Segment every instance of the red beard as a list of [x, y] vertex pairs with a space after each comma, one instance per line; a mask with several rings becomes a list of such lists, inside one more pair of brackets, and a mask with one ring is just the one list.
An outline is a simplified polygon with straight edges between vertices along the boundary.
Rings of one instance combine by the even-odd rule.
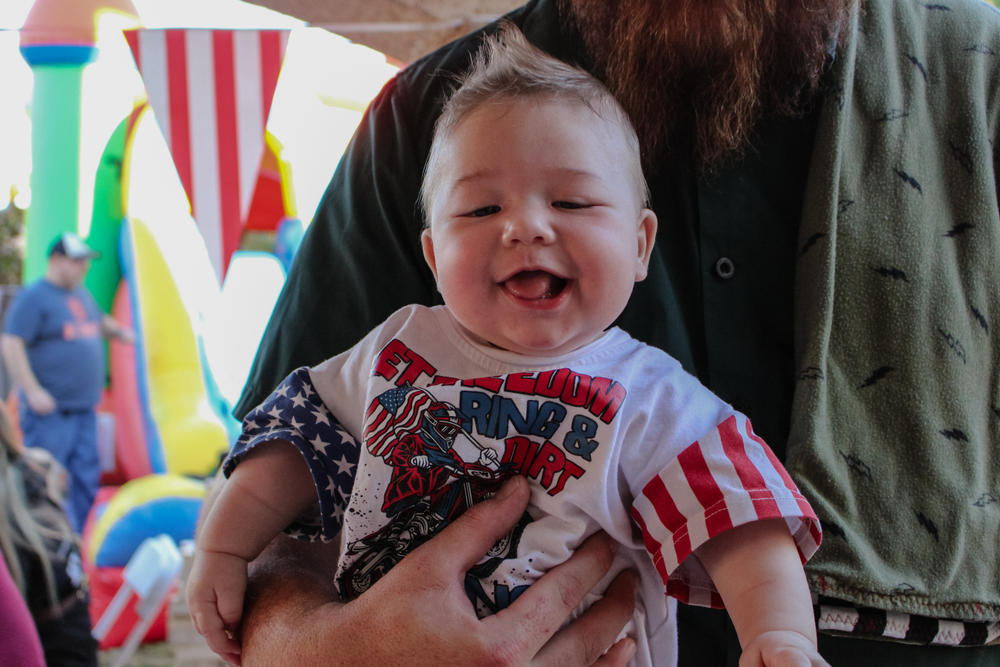
[[737, 155], [747, 145], [753, 126], [766, 114], [794, 115], [802, 112], [818, 90], [831, 48], [855, 0], [561, 0], [561, 12], [578, 28], [594, 60], [595, 74], [602, 79], [632, 118], [642, 146], [645, 163], [662, 149], [693, 145], [699, 166], [707, 170]]

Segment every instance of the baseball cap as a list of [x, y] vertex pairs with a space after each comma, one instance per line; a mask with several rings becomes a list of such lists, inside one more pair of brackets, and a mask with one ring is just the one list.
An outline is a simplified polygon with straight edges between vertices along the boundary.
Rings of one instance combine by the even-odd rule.
[[99, 252], [92, 249], [77, 235], [69, 231], [58, 236], [50, 247], [49, 256], [56, 254], [63, 255], [71, 259], [78, 260], [88, 258], [96, 258], [100, 256]]

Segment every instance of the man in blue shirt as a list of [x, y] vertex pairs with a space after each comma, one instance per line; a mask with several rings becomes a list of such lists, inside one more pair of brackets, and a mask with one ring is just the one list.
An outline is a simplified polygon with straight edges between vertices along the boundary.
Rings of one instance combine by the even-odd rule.
[[99, 255], [74, 234], [64, 232], [51, 245], [45, 277], [22, 289], [11, 304], [0, 340], [0, 352], [19, 394], [19, 419], [26, 446], [47, 449], [69, 473], [68, 513], [77, 531], [81, 530], [98, 488], [100, 472], [96, 441], [96, 407], [100, 400], [104, 382], [105, 359], [102, 338], [112, 336], [127, 342], [133, 341], [133, 332], [102, 312], [82, 283], [92, 259]]

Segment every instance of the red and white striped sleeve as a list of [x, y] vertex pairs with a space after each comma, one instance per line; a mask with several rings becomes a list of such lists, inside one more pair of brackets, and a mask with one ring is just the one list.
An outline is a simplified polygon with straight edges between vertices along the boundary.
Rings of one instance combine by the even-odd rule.
[[708, 575], [696, 558], [687, 558], [704, 542], [730, 528], [761, 519], [784, 518], [804, 563], [813, 554], [821, 542], [821, 529], [815, 513], [768, 446], [753, 432], [749, 419], [742, 415], [732, 415], [699, 440], [685, 448], [678, 457], [649, 481], [634, 502], [631, 511], [632, 517], [641, 530], [646, 547], [666, 586], [666, 593], [686, 603], [722, 608], [723, 604]]

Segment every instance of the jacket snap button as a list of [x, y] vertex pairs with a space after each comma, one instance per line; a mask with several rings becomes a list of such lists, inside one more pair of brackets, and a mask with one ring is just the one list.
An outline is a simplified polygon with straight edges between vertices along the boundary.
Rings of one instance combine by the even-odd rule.
[[716, 261], [714, 268], [716, 275], [723, 279], [728, 279], [732, 278], [735, 272], [735, 266], [731, 259], [727, 257], [722, 257]]

